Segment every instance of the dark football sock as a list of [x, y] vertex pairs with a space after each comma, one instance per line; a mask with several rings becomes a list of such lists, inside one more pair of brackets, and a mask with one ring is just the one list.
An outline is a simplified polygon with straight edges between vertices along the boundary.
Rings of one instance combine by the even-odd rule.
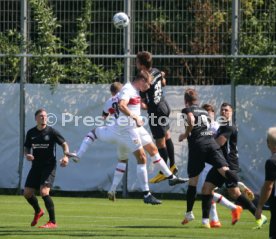
[[168, 155], [167, 148], [158, 148], [159, 153], [161, 157], [162, 157], [166, 164], [167, 164], [168, 159]]
[[54, 222], [52, 223], [56, 223], [55, 219], [55, 215], [54, 204], [50, 196], [48, 195], [46, 196], [44, 196], [42, 197], [44, 201], [46, 209], [47, 209], [49, 216], [49, 221]]
[[172, 167], [175, 163], [175, 158], [174, 149], [174, 145], [171, 139], [172, 138], [170, 138], [166, 140], [166, 145], [168, 156], [170, 163], [170, 167]]
[[37, 198], [34, 194], [33, 196], [27, 199], [26, 199], [30, 205], [34, 208], [36, 214], [38, 214], [40, 211], [41, 210], [39, 205], [38, 202]]
[[210, 208], [211, 210], [211, 205], [213, 197], [213, 195], [202, 195], [202, 218], [209, 218]]
[[193, 207], [196, 197], [196, 187], [194, 186], [190, 186], [189, 184], [187, 192], [187, 212], [188, 212], [192, 211]]
[[244, 209], [248, 209], [251, 213], [252, 214], [255, 216], [256, 207], [255, 206], [252, 202], [247, 199], [244, 195], [240, 195], [237, 199], [237, 201], [236, 199], [237, 204], [241, 205]]

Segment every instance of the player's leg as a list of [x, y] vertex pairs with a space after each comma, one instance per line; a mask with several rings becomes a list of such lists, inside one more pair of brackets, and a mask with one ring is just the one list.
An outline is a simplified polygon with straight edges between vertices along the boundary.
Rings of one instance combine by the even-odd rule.
[[50, 189], [53, 185], [55, 177], [56, 171], [56, 166], [54, 165], [52, 166], [48, 166], [44, 168], [42, 174], [41, 178], [40, 195], [41, 195], [48, 213], [49, 215], [49, 221], [44, 225], [39, 227], [42, 228], [56, 228], [57, 226], [55, 216], [55, 209], [53, 201], [49, 193], [50, 193]]
[[165, 136], [166, 142], [166, 146], [167, 150], [170, 163], [170, 169], [175, 175], [178, 171], [178, 170], [175, 163], [175, 156], [174, 149], [174, 145], [172, 141], [170, 132], [168, 129]]
[[109, 200], [114, 201], [116, 200], [116, 190], [123, 177], [126, 170], [127, 164], [127, 160], [129, 151], [128, 150], [125, 146], [119, 145], [117, 148], [118, 162], [115, 170], [114, 173], [112, 184], [108, 192], [108, 196]]
[[252, 190], [248, 187], [242, 182], [239, 181], [238, 184], [238, 186], [241, 192], [245, 197], [251, 201], [253, 201], [255, 198], [255, 196]]
[[38, 188], [39, 188], [40, 174], [37, 169], [33, 168], [32, 167], [30, 171], [28, 174], [25, 185], [24, 192], [24, 197], [33, 208], [34, 210], [34, 217], [31, 223], [31, 226], [35, 226], [40, 218], [44, 215], [44, 213], [43, 209], [40, 208], [37, 197], [35, 195], [35, 189]]

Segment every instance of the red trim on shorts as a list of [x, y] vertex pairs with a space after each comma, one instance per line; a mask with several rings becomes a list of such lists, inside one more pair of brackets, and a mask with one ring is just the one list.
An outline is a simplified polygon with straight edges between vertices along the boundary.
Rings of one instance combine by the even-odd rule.
[[221, 199], [222, 201], [223, 196], [221, 195], [217, 202], [218, 203], [220, 203]]

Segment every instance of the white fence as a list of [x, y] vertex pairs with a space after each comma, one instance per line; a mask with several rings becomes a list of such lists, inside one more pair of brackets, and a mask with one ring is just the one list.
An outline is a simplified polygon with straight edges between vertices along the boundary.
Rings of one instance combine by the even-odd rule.
[[[42, 107], [46, 108], [50, 116], [50, 120], [66, 139], [70, 146], [71, 150], [77, 149], [85, 134], [94, 126], [93, 119], [102, 114], [102, 105], [109, 96], [109, 85], [59, 85], [52, 95], [48, 85], [38, 85], [26, 84], [26, 115], [25, 124], [26, 131], [35, 125], [34, 113], [37, 109]], [[241, 177], [254, 191], [258, 192], [264, 179], [264, 162], [270, 155], [266, 145], [266, 131], [268, 127], [276, 126], [276, 87], [238, 86], [236, 98], [237, 107], [236, 111], [237, 125], [239, 129], [239, 149], [241, 172]], [[101, 142], [96, 142], [87, 153], [79, 164], [70, 163], [68, 167], [64, 168], [58, 167], [55, 187], [61, 190], [72, 191], [95, 191], [108, 190], [111, 183], [116, 163], [116, 145], [107, 145]], [[0, 188], [17, 188], [19, 180], [19, 84], [0, 84], [1, 129], [0, 160]], [[171, 130], [175, 148], [176, 162], [179, 168], [180, 176], [187, 176], [187, 142], [181, 143], [177, 141], [179, 133], [183, 131], [183, 127], [177, 124], [177, 114], [183, 107], [183, 94], [185, 87], [167, 86], [166, 91], [166, 96], [172, 109], [171, 120]], [[200, 103], [213, 103], [217, 109], [224, 100], [230, 102], [230, 86], [196, 86], [200, 97]], [[128, 191], [140, 191], [136, 176], [136, 161], [130, 154], [128, 173]], [[169, 187], [166, 181], [150, 187], [153, 192], [168, 192], [181, 193], [186, 191], [187, 185], [178, 185], [174, 187]], [[28, 161], [24, 160], [21, 188], [23, 187], [30, 165]], [[148, 163], [149, 178], [156, 174], [151, 163]], [[58, 147], [57, 158], [61, 157], [62, 150]]]

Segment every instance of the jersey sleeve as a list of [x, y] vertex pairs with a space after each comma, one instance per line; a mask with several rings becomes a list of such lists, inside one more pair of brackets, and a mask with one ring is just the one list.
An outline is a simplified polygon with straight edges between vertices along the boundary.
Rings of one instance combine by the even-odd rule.
[[187, 114], [192, 112], [191, 108], [183, 108], [181, 112], [182, 114], [186, 114], [187, 116]]
[[124, 100], [129, 101], [130, 100], [130, 96], [127, 88], [125, 87], [123, 87], [118, 96], [119, 101], [120, 100]]
[[54, 139], [57, 144], [62, 145], [65, 141], [64, 137], [56, 130], [52, 128], [53, 132]]
[[28, 148], [29, 149], [30, 149], [32, 145], [31, 144], [31, 138], [30, 131], [28, 131], [26, 135], [25, 144], [24, 142], [24, 147]]
[[266, 161], [265, 168], [265, 180], [268, 181], [275, 181], [276, 179], [276, 163], [275, 159], [274, 161], [270, 159]]

